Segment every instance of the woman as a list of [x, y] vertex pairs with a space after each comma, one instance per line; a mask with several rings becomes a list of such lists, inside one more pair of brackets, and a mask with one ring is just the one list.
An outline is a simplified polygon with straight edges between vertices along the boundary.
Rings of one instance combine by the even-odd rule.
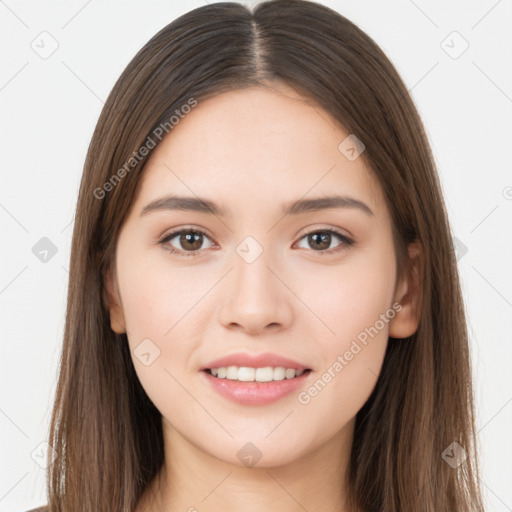
[[162, 29], [138, 53], [123, 72], [105, 104], [91, 142], [81, 184], [73, 236], [67, 314], [60, 374], [48, 440], [58, 455], [48, 472], [48, 511], [292, 510], [461, 512], [483, 510], [478, 485], [470, 362], [464, 312], [448, 221], [430, 148], [416, 109], [400, 77], [378, 46], [350, 21], [325, 6], [301, 0], [275, 0], [259, 4], [252, 11], [237, 3], [217, 3], [192, 10]]

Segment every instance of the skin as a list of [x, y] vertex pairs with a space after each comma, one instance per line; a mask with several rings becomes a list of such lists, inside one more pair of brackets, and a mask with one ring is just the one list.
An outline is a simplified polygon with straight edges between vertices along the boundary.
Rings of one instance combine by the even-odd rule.
[[[337, 148], [349, 134], [324, 111], [284, 84], [272, 84], [273, 88], [253, 88], [225, 93], [199, 103], [153, 151], [118, 241], [115, 266], [107, 279], [112, 330], [127, 333], [139, 381], [162, 414], [165, 444], [165, 465], [138, 504], [137, 511], [298, 511], [347, 511], [344, 482], [356, 415], [369, 396], [380, 372], [389, 336], [400, 338], [413, 334], [418, 327], [418, 285], [413, 276], [397, 283], [390, 214], [377, 181], [360, 157], [351, 162]], [[403, 307], [307, 404], [299, 403], [296, 391], [268, 405], [251, 406], [237, 404], [218, 394], [208, 385], [198, 369], [213, 359], [242, 350], [251, 353], [274, 352], [300, 362], [313, 370], [299, 391], [307, 390], [346, 352], [357, 335], [374, 324], [396, 301]], [[165, 195], [196, 196], [214, 201], [231, 213], [226, 218], [200, 212], [161, 210], [141, 215], [142, 207]], [[282, 217], [283, 205], [295, 200], [336, 194], [360, 199], [374, 212], [372, 216], [357, 208], [337, 208]], [[199, 239], [196, 257], [171, 254], [157, 239], [175, 228], [203, 229], [210, 235]], [[247, 263], [235, 250], [247, 235], [253, 237], [264, 251], [253, 263]], [[335, 235], [320, 249], [305, 235], [333, 228], [355, 241], [349, 246]], [[149, 366], [142, 364], [133, 351], [147, 337], [161, 352]], [[236, 455], [250, 441], [262, 454], [254, 467], [246, 467]], [[166, 244], [186, 254], [194, 248], [176, 236]], [[342, 252], [326, 254], [342, 246]]]

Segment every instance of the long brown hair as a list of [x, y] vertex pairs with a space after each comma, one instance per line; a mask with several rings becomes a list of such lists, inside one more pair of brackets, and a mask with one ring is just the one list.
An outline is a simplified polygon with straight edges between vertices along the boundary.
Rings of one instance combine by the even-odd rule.
[[[117, 81], [101, 113], [89, 147], [79, 193], [73, 233], [66, 321], [59, 377], [48, 440], [59, 455], [48, 470], [48, 511], [55, 512], [131, 511], [164, 462], [161, 416], [142, 388], [131, 360], [126, 334], [118, 335], [111, 330], [104, 285], [106, 272], [113, 265], [117, 239], [149, 155], [140, 150], [151, 135], [154, 145], [161, 140], [154, 135], [162, 125], [170, 132], [169, 119], [185, 105], [228, 91], [282, 81], [322, 108], [366, 145], [362, 157], [379, 181], [392, 215], [399, 276], [408, 271], [407, 244], [418, 240], [423, 250], [421, 322], [416, 333], [408, 339], [390, 339], [384, 364], [373, 393], [357, 415], [349, 469], [349, 493], [354, 510], [369, 512], [465, 512], [483, 510], [478, 483], [471, 370], [464, 310], [449, 226], [433, 158], [418, 112], [401, 78], [377, 44], [348, 19], [323, 5], [303, 0], [273, 0], [258, 4], [252, 11], [238, 3], [217, 3], [194, 9], [163, 28], [138, 52]], [[468, 457], [456, 468], [443, 455], [453, 442], [451, 450], [464, 450]]]

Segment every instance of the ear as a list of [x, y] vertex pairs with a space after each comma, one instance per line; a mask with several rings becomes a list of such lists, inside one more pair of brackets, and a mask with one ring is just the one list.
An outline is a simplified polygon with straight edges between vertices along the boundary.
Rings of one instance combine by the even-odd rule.
[[408, 269], [403, 278], [396, 288], [395, 301], [401, 305], [401, 309], [397, 311], [395, 316], [390, 322], [389, 336], [396, 338], [406, 338], [412, 335], [417, 331], [420, 320], [422, 307], [422, 282], [423, 254], [419, 241], [408, 244], [409, 265]]
[[121, 302], [120, 297], [115, 270], [113, 272], [110, 267], [105, 276], [105, 294], [104, 296], [106, 304], [110, 314], [110, 321], [112, 330], [118, 334], [122, 334], [126, 332], [126, 325]]

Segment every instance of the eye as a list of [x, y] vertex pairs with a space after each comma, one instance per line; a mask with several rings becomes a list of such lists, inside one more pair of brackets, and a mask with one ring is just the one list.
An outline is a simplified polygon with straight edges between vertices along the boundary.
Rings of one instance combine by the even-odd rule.
[[[306, 243], [315, 248], [313, 252], [318, 252], [321, 254], [333, 254], [345, 250], [355, 242], [345, 235], [338, 231], [333, 229], [323, 229], [321, 230], [312, 231], [303, 236], [300, 240], [306, 239]], [[338, 238], [342, 242], [333, 250], [327, 250], [330, 249], [333, 238]]]
[[[178, 230], [165, 234], [159, 239], [158, 243], [171, 253], [186, 257], [199, 255], [201, 250], [213, 247], [211, 239], [205, 231], [197, 228], [187, 228]], [[331, 228], [329, 229], [318, 229], [305, 234], [299, 240], [299, 242], [305, 239], [307, 244], [314, 249], [312, 250], [321, 254], [333, 254], [345, 250], [355, 242], [337, 230]], [[331, 244], [336, 237], [341, 241], [334, 249], [331, 249]], [[210, 241], [210, 245], [206, 247], [202, 246], [205, 239]], [[170, 242], [175, 240], [174, 244]]]
[[[182, 229], [167, 233], [160, 239], [158, 243], [164, 246], [169, 252], [187, 257], [190, 256], [197, 256], [200, 249], [204, 249], [203, 242], [205, 238], [210, 239], [206, 232], [199, 229], [193, 229], [190, 228], [186, 229]], [[175, 248], [170, 242], [176, 238], [176, 243], [182, 247]]]

